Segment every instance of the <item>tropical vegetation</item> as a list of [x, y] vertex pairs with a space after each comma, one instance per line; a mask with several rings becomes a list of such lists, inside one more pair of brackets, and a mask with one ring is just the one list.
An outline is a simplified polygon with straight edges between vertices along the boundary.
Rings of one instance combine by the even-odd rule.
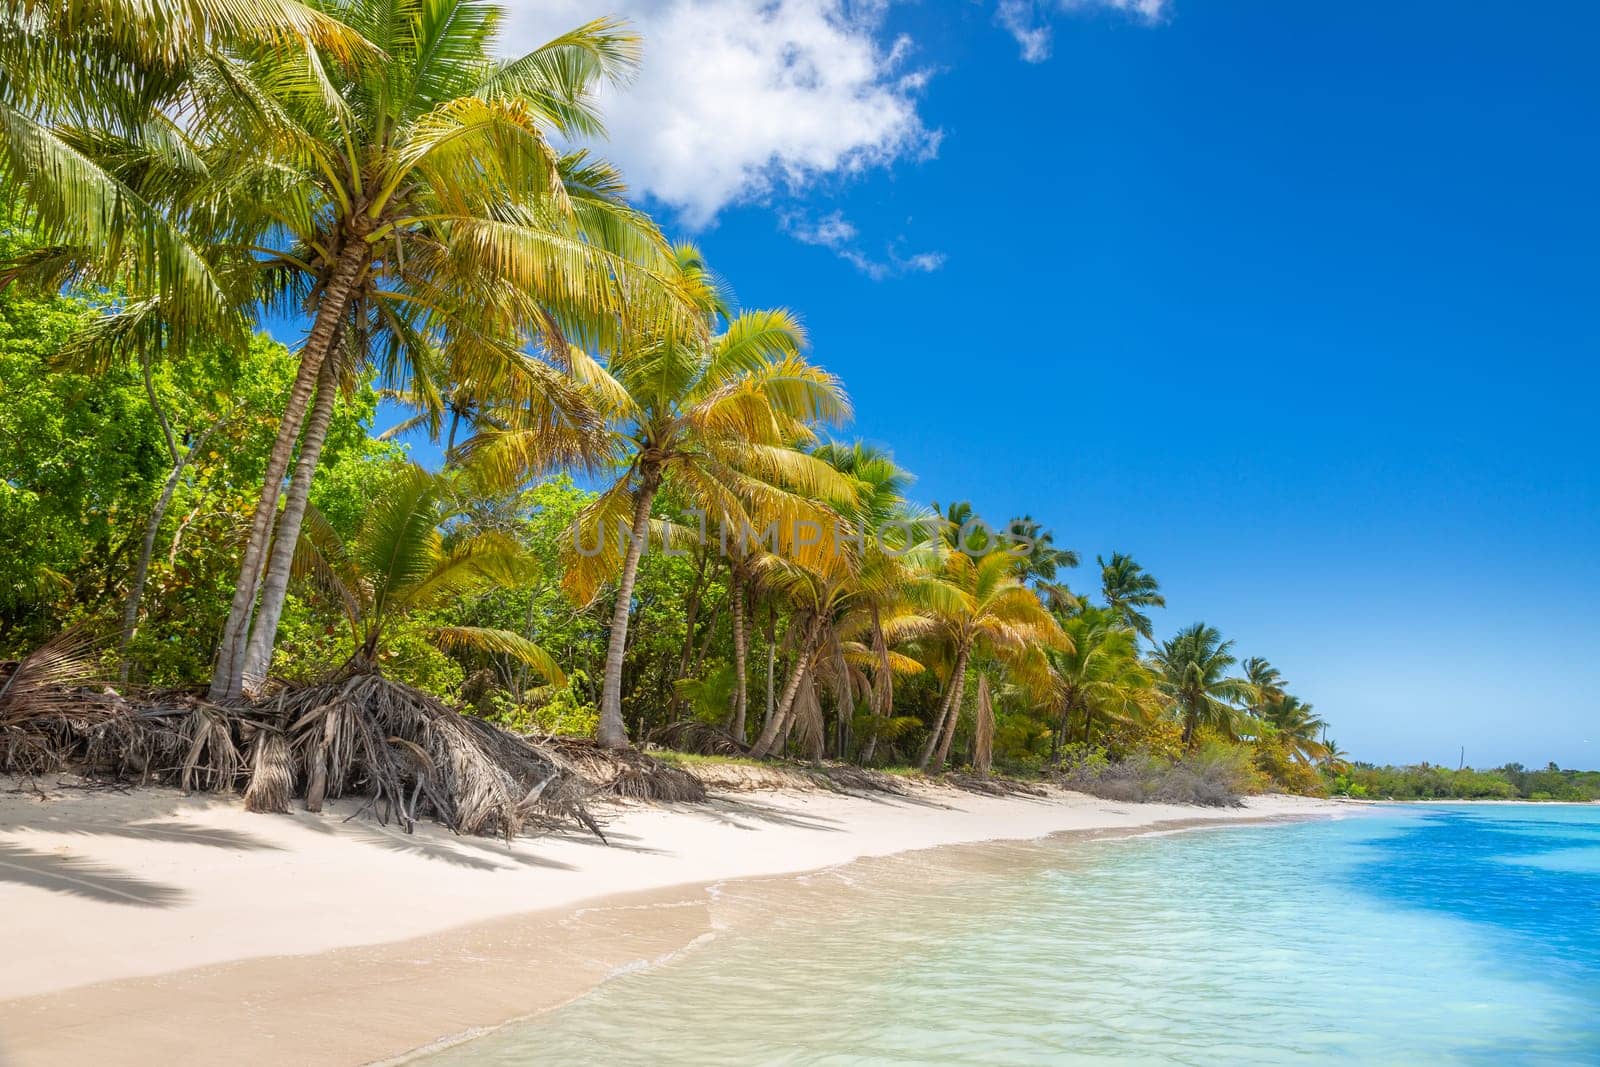
[[[1098, 574], [1074, 590], [1079, 557], [1031, 514], [989, 523], [972, 502], [923, 506], [889, 450], [848, 438], [849, 397], [790, 309], [740, 309], [697, 248], [675, 243], [628, 197], [621, 173], [577, 145], [603, 134], [597, 91], [626, 84], [640, 49], [627, 25], [601, 17], [512, 60], [496, 58], [497, 7], [477, 0], [102, 0], [69, 4], [6, 0], [0, 27], [0, 281], [0, 652], [17, 732], [23, 675], [67, 662], [61, 633], [86, 643], [88, 671], [122, 696], [185, 693], [187, 766], [212, 751], [208, 782], [249, 782], [251, 804], [271, 810], [367, 783], [389, 812], [408, 820], [425, 804], [471, 829], [520, 827], [554, 772], [539, 746], [589, 737], [631, 768], [634, 750], [664, 747], [749, 756], [1107, 781], [1107, 766], [1178, 768], [1231, 788], [1383, 793], [1376, 771], [1346, 765], [1321, 719], [1265, 659], [1238, 660], [1232, 641], [1202, 622], [1158, 638], [1161, 583], [1124, 551], [1096, 556]], [[40, 755], [17, 735], [0, 747], [0, 760]], [[468, 780], [481, 789], [470, 806], [449, 790]]]

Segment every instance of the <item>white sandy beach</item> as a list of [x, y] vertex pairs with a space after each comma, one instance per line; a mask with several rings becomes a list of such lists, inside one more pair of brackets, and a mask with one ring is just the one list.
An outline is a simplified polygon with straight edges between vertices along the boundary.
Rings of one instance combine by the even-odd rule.
[[724, 794], [701, 806], [618, 805], [605, 809], [609, 848], [590, 837], [560, 835], [505, 842], [457, 837], [429, 824], [411, 835], [361, 819], [344, 822], [353, 805], [332, 805], [323, 815], [253, 816], [234, 800], [185, 795], [169, 790], [8, 792], [0, 795], [0, 915], [5, 916], [5, 964], [0, 970], [0, 1063], [196, 1063], [195, 1049], [225, 1050], [228, 1062], [358, 1063], [394, 1056], [445, 1035], [498, 1023], [569, 1000], [618, 967], [667, 954], [705, 931], [704, 886], [719, 881], [796, 873], [908, 850], [1072, 832], [1123, 832], [1165, 823], [1327, 815], [1351, 809], [1332, 802], [1272, 796], [1229, 810], [1105, 802], [1076, 794], [996, 798], [919, 785], [906, 797], [789, 791]]

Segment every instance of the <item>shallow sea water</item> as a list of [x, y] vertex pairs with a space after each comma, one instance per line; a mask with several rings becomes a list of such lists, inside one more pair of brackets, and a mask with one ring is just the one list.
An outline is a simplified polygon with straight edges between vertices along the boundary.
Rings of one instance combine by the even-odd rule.
[[1600, 806], [1481, 805], [1368, 809], [1343, 819], [1090, 840], [1075, 838], [938, 850], [858, 863], [797, 879], [734, 883], [717, 890], [717, 933], [658, 966], [617, 975], [567, 1007], [434, 1054], [428, 1064], [670, 1063], [1055, 1063], [1093, 1061], [1234, 1064], [1343, 1061], [1369, 1063], [1600, 1063]]

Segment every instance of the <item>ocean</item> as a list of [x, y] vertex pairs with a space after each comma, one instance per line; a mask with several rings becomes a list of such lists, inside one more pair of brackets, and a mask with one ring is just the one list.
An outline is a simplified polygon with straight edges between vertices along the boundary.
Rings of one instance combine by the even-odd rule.
[[716, 888], [716, 932], [667, 959], [627, 969], [563, 1008], [434, 1054], [428, 1064], [1057, 1063], [1100, 1061], [1203, 1064], [1364, 1063], [1600, 1063], [1600, 805], [1580, 805], [1372, 806], [1341, 819], [1165, 832], [1123, 839], [1066, 838], [935, 850], [857, 863], [799, 878], [734, 883]]

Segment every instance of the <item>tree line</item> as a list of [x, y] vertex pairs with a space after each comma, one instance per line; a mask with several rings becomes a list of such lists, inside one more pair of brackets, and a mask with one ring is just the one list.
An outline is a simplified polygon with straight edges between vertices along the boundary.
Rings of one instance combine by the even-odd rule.
[[[470, 1], [104, 0], [70, 4], [9, 0], [0, 34], [0, 179], [7, 196], [0, 298], [0, 655], [18, 654], [66, 627], [95, 626], [116, 635], [105, 657], [124, 687], [201, 687], [217, 707], [261, 701], [286, 681], [378, 673], [518, 732], [585, 736], [610, 749], [647, 744], [724, 754], [1021, 773], [1108, 756], [1177, 760], [1208, 747], [1233, 753], [1247, 785], [1313, 792], [1346, 767], [1321, 718], [1264, 658], [1239, 658], [1231, 641], [1203, 622], [1157, 637], [1161, 584], [1128, 553], [1101, 554], [1074, 588], [1080, 558], [1032, 516], [982, 517], [971, 503], [922, 504], [891, 451], [846, 436], [852, 408], [843, 382], [818, 361], [797, 315], [787, 308], [740, 308], [698, 248], [674, 241], [628, 197], [621, 173], [580, 145], [603, 134], [598, 91], [625, 84], [640, 61], [640, 41], [621, 21], [601, 17], [513, 60], [494, 58], [498, 8]], [[392, 437], [422, 432], [445, 457], [425, 470]], [[295, 349], [270, 341], [263, 324], [290, 319], [306, 327]], [[409, 416], [387, 435], [372, 429], [383, 401]]]

